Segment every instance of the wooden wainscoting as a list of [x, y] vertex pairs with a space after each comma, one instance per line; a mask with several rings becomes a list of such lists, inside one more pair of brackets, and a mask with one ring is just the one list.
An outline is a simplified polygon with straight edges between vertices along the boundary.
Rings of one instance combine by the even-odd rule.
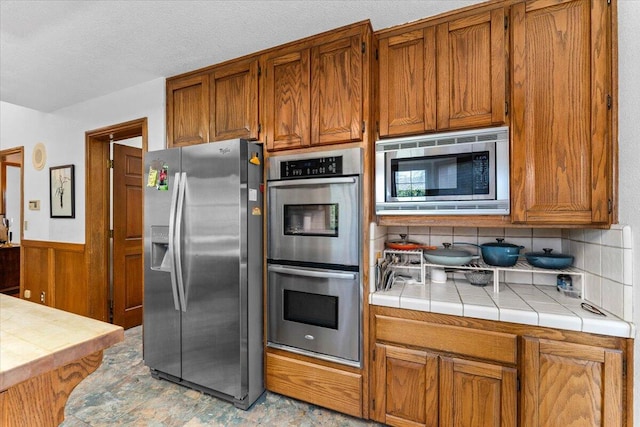
[[85, 254], [85, 244], [42, 241], [24, 240], [20, 243], [22, 247], [21, 266], [21, 297], [31, 301], [74, 313], [103, 320], [105, 308], [101, 307], [91, 307], [91, 290], [86, 269]]

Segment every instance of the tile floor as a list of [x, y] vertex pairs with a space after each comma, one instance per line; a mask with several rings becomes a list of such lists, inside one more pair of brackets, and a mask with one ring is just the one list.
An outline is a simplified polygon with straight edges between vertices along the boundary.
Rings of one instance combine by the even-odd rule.
[[65, 410], [65, 420], [60, 426], [67, 427], [108, 426], [176, 426], [303, 426], [307, 427], [320, 426], [326, 427], [349, 426], [380, 426], [378, 424], [351, 417], [268, 392], [261, 396], [248, 411], [237, 409], [232, 404], [193, 390], [164, 381], [153, 379], [142, 359], [142, 326], [126, 330], [124, 341], [105, 351], [102, 366], [78, 385], [69, 398]]

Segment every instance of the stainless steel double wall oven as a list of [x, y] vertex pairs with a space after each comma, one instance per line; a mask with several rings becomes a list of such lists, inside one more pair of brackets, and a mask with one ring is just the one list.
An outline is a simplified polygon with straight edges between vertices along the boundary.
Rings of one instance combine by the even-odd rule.
[[361, 242], [362, 238], [361, 208], [362, 153], [360, 148], [271, 157], [269, 160], [268, 185], [268, 346], [279, 348], [353, 366], [360, 366], [362, 342], [361, 326], [362, 298]]

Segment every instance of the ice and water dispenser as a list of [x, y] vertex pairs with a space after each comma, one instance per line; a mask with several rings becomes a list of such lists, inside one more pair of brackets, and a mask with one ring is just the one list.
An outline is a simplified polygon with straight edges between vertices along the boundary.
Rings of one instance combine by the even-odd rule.
[[151, 225], [151, 269], [159, 271], [171, 271], [169, 244], [169, 226], [165, 226]]

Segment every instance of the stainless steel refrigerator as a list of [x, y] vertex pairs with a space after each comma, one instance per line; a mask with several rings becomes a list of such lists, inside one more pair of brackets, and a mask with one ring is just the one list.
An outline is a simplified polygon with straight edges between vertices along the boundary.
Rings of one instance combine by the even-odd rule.
[[262, 145], [238, 139], [151, 152], [145, 155], [144, 210], [145, 254], [143, 338], [143, 359], [154, 377], [175, 382], [233, 402], [236, 407], [246, 409], [264, 392], [263, 371], [263, 240]]

